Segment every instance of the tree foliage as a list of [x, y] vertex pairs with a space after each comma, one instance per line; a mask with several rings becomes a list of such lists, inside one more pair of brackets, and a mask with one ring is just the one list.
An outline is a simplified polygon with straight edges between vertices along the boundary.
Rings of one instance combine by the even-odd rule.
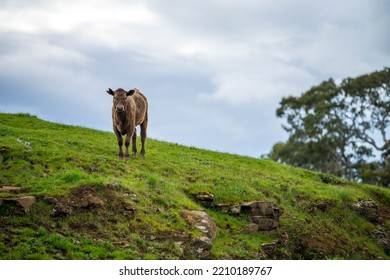
[[389, 125], [390, 121], [390, 68], [353, 78], [346, 78], [338, 86], [332, 78], [323, 82], [297, 97], [292, 96], [283, 98], [276, 112], [278, 117], [285, 119], [286, 123], [283, 127], [289, 134], [288, 142], [275, 144], [268, 157], [277, 161], [308, 169], [334, 174], [348, 179], [390, 187], [390, 141], [389, 137], [390, 131]]

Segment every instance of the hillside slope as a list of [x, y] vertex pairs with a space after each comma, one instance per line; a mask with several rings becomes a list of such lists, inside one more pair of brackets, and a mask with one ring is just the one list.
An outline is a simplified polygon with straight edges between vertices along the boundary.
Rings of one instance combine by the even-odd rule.
[[[271, 161], [215, 152], [148, 139], [145, 159], [135, 156], [126, 161], [117, 159], [117, 145], [113, 133], [48, 122], [26, 114], [0, 114], [0, 259], [196, 259], [200, 258], [227, 259], [390, 259], [390, 189], [353, 183], [328, 175], [282, 165]], [[273, 202], [272, 206], [282, 213], [273, 230], [260, 230], [247, 212], [237, 210], [253, 202]], [[197, 210], [213, 220], [217, 229], [209, 244], [201, 243], [207, 225], [200, 225], [188, 218], [185, 210]], [[23, 202], [19, 197], [32, 197], [32, 201]]]

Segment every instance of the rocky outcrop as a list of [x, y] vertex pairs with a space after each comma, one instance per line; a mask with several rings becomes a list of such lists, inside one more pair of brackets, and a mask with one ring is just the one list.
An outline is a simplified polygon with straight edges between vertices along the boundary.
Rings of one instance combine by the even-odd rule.
[[198, 258], [203, 259], [209, 259], [211, 255], [210, 252], [212, 245], [213, 240], [205, 236], [200, 236], [202, 237], [197, 237], [192, 240], [191, 247], [191, 251], [196, 254]]
[[283, 214], [283, 210], [279, 206], [272, 202], [260, 201], [251, 201], [238, 205], [220, 204], [216, 204], [212, 207], [219, 211], [233, 215], [247, 214], [252, 223], [248, 227], [244, 229], [244, 232], [249, 233], [254, 233], [259, 231], [263, 231], [272, 230], [278, 227], [280, 223], [279, 220], [280, 216]]
[[15, 206], [26, 213], [28, 213], [36, 202], [36, 197], [34, 196], [22, 196], [24, 197], [10, 198], [0, 198], [0, 206], [8, 204], [13, 204], [11, 205]]
[[381, 221], [378, 205], [373, 201], [371, 200], [361, 200], [352, 204], [352, 208], [356, 211], [360, 213], [362, 215], [368, 220], [372, 222], [377, 223]]
[[235, 204], [233, 205], [221, 203], [214, 203], [214, 195], [210, 193], [200, 193], [198, 194], [192, 194], [196, 201], [204, 206], [209, 207], [221, 212], [226, 213], [233, 215], [247, 214], [249, 218], [253, 223], [243, 230], [247, 233], [255, 233], [253, 232], [272, 230], [276, 228], [280, 225], [279, 218], [283, 214], [283, 210], [276, 204], [272, 202], [262, 201], [255, 201], [245, 202], [241, 204]]
[[190, 210], [184, 210], [183, 209], [182, 214], [184, 218], [190, 225], [199, 229], [204, 235], [213, 240], [216, 236], [217, 232], [217, 228], [214, 222], [208, 214], [202, 211]]
[[248, 213], [250, 219], [254, 224], [258, 225], [258, 230], [271, 230], [276, 228], [280, 225], [279, 218], [283, 214], [283, 210], [279, 206], [272, 202], [256, 201], [248, 202], [241, 205], [241, 213]]
[[214, 200], [214, 195], [210, 193], [205, 193], [201, 192], [203, 193], [193, 194], [193, 196], [196, 201], [203, 205], [207, 207], [209, 207], [213, 204]]
[[221, 204], [216, 204], [212, 207], [215, 209], [221, 212], [232, 214], [234, 215], [235, 213], [236, 215], [240, 214], [241, 210], [241, 205], [237, 205]]
[[372, 231], [371, 230], [371, 235], [384, 250], [388, 255], [390, 252], [390, 230], [384, 225], [377, 225], [376, 229]]
[[388, 254], [390, 253], [390, 229], [384, 221], [386, 221], [385, 216], [382, 220], [381, 213], [379, 206], [373, 201], [371, 200], [361, 200], [352, 204], [352, 208], [363, 216], [369, 221], [375, 224], [376, 228], [369, 233], [381, 248], [382, 247], [384, 251]]
[[208, 214], [202, 211], [190, 210], [182, 210], [182, 216], [193, 229], [197, 228], [199, 230], [203, 233], [203, 236], [197, 237], [192, 240], [190, 245], [192, 253], [194, 253], [198, 257], [202, 259], [208, 259], [210, 256], [210, 251], [212, 247], [212, 243], [215, 238], [217, 234], [217, 228], [214, 222]]
[[[0, 206], [11, 205], [11, 206], [15, 211], [19, 212], [21, 211], [25, 213], [28, 213], [36, 202], [37, 200], [35, 196], [19, 196], [21, 197], [0, 198]], [[0, 186], [0, 192], [3, 193], [7, 193], [11, 196], [15, 196], [15, 194], [20, 193], [21, 193], [23, 189], [22, 187], [12, 186]]]

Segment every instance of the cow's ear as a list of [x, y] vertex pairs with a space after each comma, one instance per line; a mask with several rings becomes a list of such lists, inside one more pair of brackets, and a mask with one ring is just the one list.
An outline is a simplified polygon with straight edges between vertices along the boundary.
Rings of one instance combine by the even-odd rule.
[[114, 92], [110, 87], [106, 92], [111, 95], [114, 95]]
[[133, 89], [131, 90], [130, 90], [127, 92], [126, 96], [130, 96], [134, 94], [135, 92], [135, 90]]

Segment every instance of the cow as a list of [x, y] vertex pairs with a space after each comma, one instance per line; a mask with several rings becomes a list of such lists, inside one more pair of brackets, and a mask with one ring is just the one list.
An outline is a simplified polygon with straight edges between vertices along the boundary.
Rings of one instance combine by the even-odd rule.
[[[137, 134], [136, 133], [136, 126], [140, 125], [140, 133], [142, 146], [141, 149], [141, 154], [142, 158], [145, 158], [145, 143], [147, 135], [148, 113], [148, 102], [146, 97], [136, 88], [126, 91], [120, 88], [114, 91], [110, 88], [106, 92], [113, 97], [112, 116], [113, 130], [117, 139], [119, 150], [118, 155], [120, 159], [129, 159], [129, 153], [128, 149], [130, 144], [130, 139], [132, 139], [132, 153], [134, 156], [137, 152], [136, 143]], [[122, 150], [123, 142], [122, 136], [126, 135], [125, 140], [126, 151], [124, 155]]]

